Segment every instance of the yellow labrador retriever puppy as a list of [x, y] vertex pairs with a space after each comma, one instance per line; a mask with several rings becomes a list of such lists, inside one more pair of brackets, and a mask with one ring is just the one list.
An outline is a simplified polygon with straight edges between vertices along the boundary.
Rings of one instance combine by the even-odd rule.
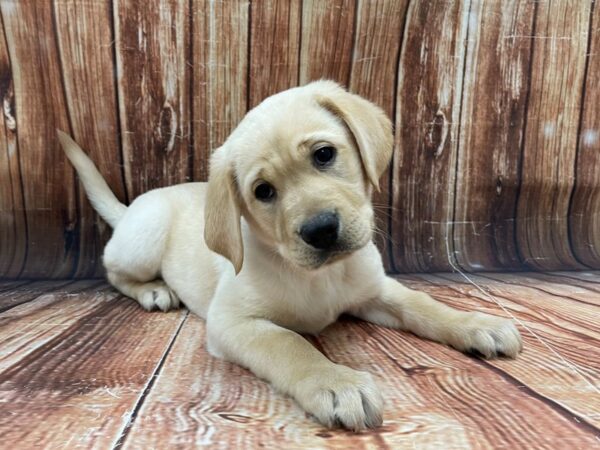
[[108, 280], [124, 294], [137, 300], [145, 309], [159, 308], [164, 311], [178, 306], [179, 301], [207, 321], [207, 343], [211, 354], [245, 366], [291, 397], [326, 426], [340, 425], [355, 430], [379, 426], [382, 421], [383, 400], [372, 375], [331, 362], [298, 333], [317, 333], [345, 312], [380, 325], [405, 330], [463, 351], [477, 351], [489, 358], [500, 353], [514, 358], [521, 349], [520, 334], [510, 320], [480, 313], [455, 310], [386, 276], [379, 253], [372, 240], [374, 217], [370, 196], [393, 153], [392, 123], [377, 106], [329, 81], [320, 81], [273, 95], [247, 114], [222, 147], [211, 156], [209, 183], [190, 183], [149, 191], [127, 207], [118, 201], [90, 160], [70, 137], [59, 131], [60, 141], [76, 169], [94, 208], [115, 229], [103, 256]]

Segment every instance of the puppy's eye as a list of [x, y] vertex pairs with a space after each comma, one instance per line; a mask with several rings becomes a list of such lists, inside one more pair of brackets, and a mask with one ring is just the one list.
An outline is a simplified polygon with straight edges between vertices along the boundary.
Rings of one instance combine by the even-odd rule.
[[254, 192], [255, 196], [259, 201], [264, 202], [270, 202], [275, 196], [276, 192], [273, 186], [266, 182], [262, 182], [256, 186]]
[[332, 163], [335, 158], [336, 154], [336, 149], [330, 146], [326, 146], [318, 149], [313, 153], [313, 158], [314, 164], [318, 167], [324, 167]]

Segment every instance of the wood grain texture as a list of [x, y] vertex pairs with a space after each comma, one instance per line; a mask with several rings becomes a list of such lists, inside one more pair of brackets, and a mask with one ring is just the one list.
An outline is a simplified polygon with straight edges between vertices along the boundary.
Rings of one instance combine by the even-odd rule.
[[[51, 2], [25, 1], [0, 1], [4, 33], [7, 41], [14, 88], [14, 106], [9, 103], [8, 112], [14, 119], [12, 127], [16, 124], [20, 179], [13, 178], [14, 182], [22, 187], [23, 203], [27, 224], [26, 263], [21, 272], [22, 277], [37, 276], [43, 273], [50, 277], [63, 277], [71, 275], [77, 260], [79, 224], [77, 220], [76, 197], [72, 172], [68, 166], [56, 139], [56, 127], [70, 132], [61, 77], [60, 59], [57, 47], [53, 8]], [[10, 147], [14, 153], [16, 148], [12, 139]]]
[[23, 286], [18, 284], [11, 287], [1, 289], [2, 292], [0, 296], [0, 314], [22, 304], [34, 300], [43, 294], [49, 294], [58, 289], [60, 289], [74, 282], [73, 281], [65, 280], [45, 280], [41, 281], [28, 282]]
[[[97, 282], [80, 281], [0, 315], [0, 337], [12, 350], [9, 363], [2, 365], [0, 356], [0, 396], [15, 400], [7, 411], [14, 415], [0, 415], [0, 426], [5, 442], [20, 442], [20, 449], [69, 442], [84, 446], [105, 447], [119, 441], [123, 448], [251, 448], [276, 446], [280, 448], [541, 448], [597, 448], [600, 435], [600, 345], [600, 330], [594, 319], [600, 306], [600, 290], [582, 289], [562, 274], [490, 274], [484, 277], [470, 276], [483, 291], [466, 282], [459, 274], [400, 276], [401, 281], [456, 307], [518, 317], [526, 348], [517, 360], [483, 361], [406, 333], [344, 319], [311, 340], [335, 362], [373, 373], [386, 397], [385, 423], [379, 430], [358, 434], [337, 430], [327, 430], [310, 420], [292, 400], [277, 393], [269, 385], [241, 367], [214, 358], [206, 352], [204, 322], [193, 315], [144, 313], [134, 304]], [[576, 277], [595, 279], [596, 283], [584, 281], [600, 288], [600, 273], [585, 273]], [[543, 277], [554, 277], [550, 286]], [[576, 299], [593, 298], [587, 304]]]
[[516, 241], [514, 214], [520, 180], [519, 170], [531, 60], [532, 32], [535, 8], [534, 3], [515, 0], [506, 2], [472, 2], [469, 21], [466, 64], [456, 178], [456, 202], [452, 226], [455, 256], [459, 265], [469, 270], [494, 270], [521, 267]]
[[[83, 303], [73, 302], [66, 306], [63, 301], [69, 297], [75, 297], [84, 289], [91, 300], [93, 291], [103, 282], [96, 280], [81, 280], [76, 282], [69, 283], [53, 281], [37, 282], [25, 287], [4, 292], [0, 296], [0, 325], [2, 329], [3, 343], [0, 353], [0, 373], [8, 369], [32, 353], [41, 346], [56, 337], [77, 319], [86, 315], [98, 305], [93, 300]], [[100, 290], [106, 294], [108, 290], [105, 284]], [[108, 292], [111, 298], [117, 297], [115, 292]]]
[[252, 108], [268, 96], [294, 86], [298, 84], [299, 63], [301, 32], [302, 4], [300, 0], [281, 1], [273, 0], [266, 0], [251, 3], [251, 12], [249, 70], [248, 79], [249, 83], [248, 108]]
[[30, 283], [30, 281], [28, 280], [0, 280], [0, 292], [10, 290], [16, 287], [23, 286]]
[[465, 49], [463, 45], [467, 32], [470, 2], [410, 2], [408, 9], [400, 60], [397, 93], [396, 136], [396, 151], [393, 162], [392, 204], [393, 208], [392, 233], [394, 266], [405, 271], [449, 270], [453, 263], [451, 233], [453, 214], [455, 172]]
[[249, 12], [250, 4], [248, 0], [192, 2], [193, 33], [191, 66], [193, 66], [193, 123], [194, 143], [193, 180], [208, 180], [208, 160], [210, 153], [222, 144], [233, 129], [242, 119], [247, 110], [248, 87], [247, 83], [248, 67]]
[[557, 271], [555, 272], [550, 272], [550, 274], [555, 275], [566, 278], [568, 280], [575, 280], [579, 282], [584, 282], [590, 285], [600, 284], [600, 277], [597, 272], [585, 272], [563, 271]]
[[[562, 276], [556, 272], [530, 272], [528, 273], [521, 273], [517, 278], [519, 285], [529, 286], [553, 295], [568, 298], [579, 302], [590, 303], [600, 307], [600, 301], [595, 294], [600, 292], [600, 285], [570, 277]], [[488, 274], [487, 277], [494, 279], [498, 279], [504, 282], [508, 282], [517, 281], [509, 277], [505, 277], [501, 274]]]
[[185, 317], [185, 311], [175, 312], [164, 315], [144, 312], [135, 302], [125, 299], [112, 290], [107, 291], [106, 287], [87, 289], [85, 302], [71, 291], [39, 298], [34, 302], [15, 308], [0, 316], [4, 323], [2, 338], [12, 350], [0, 359], [0, 400], [4, 405], [0, 420], [0, 431], [4, 443], [18, 443], [19, 448], [68, 447], [112, 448], [126, 428], [138, 402]]
[[[325, 430], [305, 416], [292, 400], [281, 395], [246, 370], [209, 356], [205, 348], [203, 320], [184, 313], [144, 313], [138, 306], [97, 281], [81, 281], [62, 286], [25, 283], [22, 294], [34, 298], [0, 314], [0, 396], [6, 406], [0, 420], [3, 443], [19, 443], [19, 448], [66, 446], [105, 447], [119, 442], [124, 448], [233, 448], [279, 447], [328, 448], [400, 448], [411, 446], [430, 448], [556, 448], [557, 441], [567, 448], [596, 448], [600, 431], [600, 364], [600, 329], [594, 319], [600, 306], [600, 291], [581, 287], [563, 274], [488, 274], [484, 277], [471, 276], [479, 288], [465, 282], [459, 274], [400, 276], [403, 283], [428, 292], [440, 300], [456, 307], [518, 317], [526, 348], [517, 360], [481, 361], [408, 334], [352, 320], [343, 320], [311, 340], [334, 361], [373, 373], [386, 395], [385, 424], [378, 430], [357, 435], [339, 430]], [[0, 291], [0, 306], [20, 292], [18, 286], [15, 291]], [[600, 287], [598, 272], [576, 277], [597, 280], [580, 282]]]
[[589, 29], [590, 46], [587, 51], [587, 67], [581, 121], [579, 127], [579, 137], [575, 177], [575, 187], [570, 205], [569, 221], [572, 249], [577, 259], [586, 265], [595, 268], [600, 268], [600, 188], [598, 184], [600, 177], [600, 27], [600, 4], [596, 2], [592, 4], [593, 14]]
[[[367, 370], [374, 374], [386, 395], [386, 418], [378, 436], [372, 436], [371, 445], [383, 441], [386, 448], [519, 448], [553, 448], [557, 439], [575, 446], [594, 445], [598, 430], [592, 426], [583, 427], [569, 414], [546, 403], [545, 399], [530, 394], [522, 384], [514, 381], [502, 371], [490, 370], [490, 364], [475, 358], [471, 359], [437, 344], [425, 341], [413, 336], [367, 324], [361, 323], [351, 328], [342, 324], [329, 328], [321, 340], [325, 352], [336, 362]], [[364, 348], [365, 352], [355, 352], [357, 346]], [[345, 445], [352, 446], [352, 440]]]
[[568, 232], [568, 213], [570, 196], [574, 184], [577, 135], [581, 107], [589, 26], [591, 1], [574, 2], [567, 0], [538, 2], [533, 39], [532, 71], [529, 92], [529, 97], [522, 164], [522, 181], [517, 208], [517, 239], [524, 264], [530, 267], [549, 270], [563, 268], [581, 268], [581, 264], [576, 261], [570, 248]]
[[[357, 3], [356, 24], [350, 79], [348, 86], [351, 91], [370, 100], [382, 108], [393, 122], [396, 110], [395, 97], [396, 79], [401, 43], [398, 37], [402, 35], [409, 1], [388, 0], [376, 2], [362, 0]], [[394, 271], [391, 259], [392, 249], [395, 243], [391, 240], [390, 222], [395, 212], [391, 205], [392, 198], [390, 189], [392, 172], [390, 166], [382, 176], [380, 182], [380, 192], [375, 192], [372, 198], [376, 213], [376, 223], [377, 233], [375, 239], [378, 246], [384, 253], [384, 264], [387, 271]]]
[[353, 43], [355, 16], [355, 0], [304, 0], [302, 6], [302, 21], [299, 84], [305, 84], [311, 81], [325, 78], [334, 80], [348, 87], [350, 75], [353, 52]]
[[117, 64], [117, 77], [122, 145], [128, 194], [131, 199], [151, 189], [178, 183], [190, 178], [190, 83], [191, 69], [187, 62], [189, 57], [190, 17], [188, 3], [174, 0], [127, 0], [114, 3], [114, 18]]
[[[117, 197], [127, 204], [120, 152], [116, 92], [116, 86], [114, 78], [115, 64], [113, 51], [112, 14], [110, 3], [102, 0], [59, 0], [54, 3], [57, 35], [66, 100], [73, 137], [88, 153]], [[110, 235], [109, 229], [89, 204], [82, 186], [78, 190], [78, 216], [80, 231], [78, 238], [79, 256], [74, 276], [79, 277], [101, 276], [103, 272], [101, 261], [102, 250]]]
[[[310, 444], [305, 439], [314, 438], [313, 434], [321, 428], [304, 419], [304, 415], [291, 399], [278, 395], [269, 385], [238, 365], [216, 359], [209, 355], [205, 347], [205, 322], [198, 317], [190, 316], [184, 325], [151, 391], [139, 412], [138, 417], [124, 441], [124, 448], [138, 448], [152, 446], [159, 448], [193, 448], [199, 446], [214, 448], [267, 448], [277, 442], [279, 449], [289, 445]], [[302, 426], [294, 426], [293, 418], [301, 422]], [[164, 432], [164, 424], [174, 432]], [[316, 442], [323, 441], [317, 437]]]
[[376, 239], [389, 272], [449, 270], [459, 266], [468, 271], [600, 268], [600, 130], [598, 126], [600, 8], [594, 0], [494, 1], [278, 0], [150, 0], [54, 0], [45, 2], [1, 0], [3, 34], [0, 38], [0, 94], [4, 111], [0, 126], [0, 277], [49, 278], [101, 276], [100, 252], [110, 230], [97, 218], [56, 141], [55, 127], [70, 131], [92, 157], [118, 197], [127, 202], [151, 188], [207, 178], [209, 153], [220, 145], [249, 109], [273, 93], [319, 78], [333, 78], [382, 107], [396, 123], [395, 151], [391, 168], [382, 178], [382, 192], [374, 197], [379, 233]]
[[26, 217], [21, 179], [21, 171], [16, 130], [14, 87], [11, 64], [6, 41], [4, 34], [0, 38], [0, 95], [3, 113], [0, 118], [0, 244], [2, 249], [0, 253], [0, 276], [11, 277], [18, 277], [23, 269], [25, 261], [27, 245], [27, 228]]
[[[448, 448], [491, 448], [503, 445], [522, 446], [535, 442], [540, 449], [548, 446], [555, 437], [543, 434], [549, 427], [560, 432], [566, 442], [592, 444], [594, 435], [590, 433], [584, 437], [576, 422], [555, 410], [541, 399], [524, 394], [521, 386], [488, 369], [487, 363], [466, 357], [433, 343], [422, 341], [416, 337], [358, 322], [343, 322], [329, 328], [319, 339], [320, 347], [336, 362], [375, 374], [387, 398], [385, 423], [380, 430], [360, 435], [327, 430], [307, 420], [297, 420], [303, 415], [290, 399], [279, 396], [267, 385], [239, 367], [211, 358], [195, 337], [204, 323], [191, 317], [185, 324], [169, 357], [126, 440], [125, 448], [136, 448], [148, 446], [189, 448], [200, 445], [218, 448], [270, 446], [275, 441], [287, 447], [334, 448], [352, 447], [403, 448], [414, 444], [428, 448], [444, 445]], [[174, 424], [176, 432], [164, 433], [164, 424]], [[193, 391], [173, 389], [174, 385], [193, 386]], [[254, 431], [240, 434], [240, 428]], [[507, 427], [507, 422], [520, 425]]]
[[[577, 417], [579, 423], [585, 422], [595, 427], [600, 426], [600, 385], [598, 375], [600, 367], [598, 340], [600, 336], [598, 326], [589, 322], [590, 317], [598, 314], [598, 305], [593, 303], [583, 303], [524, 285], [518, 275], [491, 274], [493, 278], [507, 276], [504, 282], [478, 276], [469, 276], [475, 285], [468, 283], [459, 275], [418, 275], [419, 278], [436, 287], [407, 282], [416, 288], [428, 291], [437, 299], [461, 309], [473, 309], [519, 319], [519, 327], [524, 340], [524, 352], [514, 361], [495, 360], [486, 363], [501, 370], [519, 384], [526, 387], [546, 400], [550, 399]], [[597, 299], [599, 294], [591, 294]]]

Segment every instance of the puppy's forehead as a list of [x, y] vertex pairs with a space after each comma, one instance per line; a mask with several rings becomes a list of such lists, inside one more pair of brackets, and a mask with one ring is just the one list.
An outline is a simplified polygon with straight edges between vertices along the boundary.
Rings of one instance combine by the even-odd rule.
[[344, 141], [347, 137], [347, 131], [341, 120], [321, 106], [312, 97], [287, 95], [271, 97], [249, 113], [240, 125], [238, 144], [245, 149], [240, 151], [237, 166], [240, 171], [246, 173], [252, 169], [256, 169], [256, 165], [289, 166], [293, 161], [304, 157], [303, 150], [320, 141], [330, 142], [334, 143]]

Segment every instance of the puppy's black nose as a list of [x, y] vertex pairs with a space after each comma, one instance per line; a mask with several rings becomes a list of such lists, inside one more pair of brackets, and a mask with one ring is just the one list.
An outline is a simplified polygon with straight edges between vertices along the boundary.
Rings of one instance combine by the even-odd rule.
[[333, 212], [322, 212], [306, 221], [301, 228], [300, 233], [303, 240], [310, 245], [320, 250], [328, 250], [337, 242], [339, 229], [339, 218], [337, 214]]

